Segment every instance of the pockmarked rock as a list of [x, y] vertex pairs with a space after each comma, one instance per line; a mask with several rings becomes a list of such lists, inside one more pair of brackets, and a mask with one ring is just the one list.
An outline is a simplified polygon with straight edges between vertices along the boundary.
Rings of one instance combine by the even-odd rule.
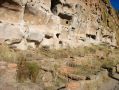
[[[109, 2], [101, 0], [87, 0], [89, 1], [83, 0], [4, 0], [0, 1], [0, 31], [1, 29], [0, 36], [0, 43], [6, 42], [9, 44], [15, 45], [18, 48], [22, 48], [27, 49], [30, 45], [34, 48], [47, 46], [51, 48], [65, 48], [70, 47], [72, 48], [82, 46], [88, 46], [92, 44], [96, 45], [103, 44], [107, 44], [112, 47], [116, 47], [117, 46], [119, 42], [118, 37], [118, 27], [119, 25], [118, 16], [115, 10], [110, 6]], [[114, 17], [116, 18], [111, 18]]]

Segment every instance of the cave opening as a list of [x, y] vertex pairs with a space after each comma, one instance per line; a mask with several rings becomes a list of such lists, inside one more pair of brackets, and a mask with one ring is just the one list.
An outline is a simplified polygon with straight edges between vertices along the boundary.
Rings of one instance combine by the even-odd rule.
[[61, 4], [60, 0], [51, 0], [51, 8], [50, 8], [53, 13], [56, 13], [57, 11], [57, 7], [55, 7], [59, 4]]
[[66, 21], [66, 24], [69, 24], [69, 21]]
[[46, 39], [50, 39], [54, 37], [46, 34], [45, 37]]
[[96, 35], [86, 34], [86, 37], [91, 38], [94, 40], [96, 40]]
[[71, 8], [72, 6], [71, 5], [66, 3], [67, 4], [63, 4], [64, 8], [65, 7]]
[[59, 13], [59, 15], [58, 15], [60, 18], [68, 20], [72, 20], [72, 16], [71, 16], [67, 14]]
[[57, 33], [56, 36], [58, 39], [60, 35], [60, 33]]
[[63, 44], [63, 42], [61, 41], [59, 41], [59, 44]]

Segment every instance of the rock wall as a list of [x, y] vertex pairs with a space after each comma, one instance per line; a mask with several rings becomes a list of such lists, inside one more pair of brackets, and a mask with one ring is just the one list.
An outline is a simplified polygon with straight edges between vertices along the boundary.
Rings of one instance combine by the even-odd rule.
[[117, 46], [117, 35], [116, 30], [119, 30], [119, 19], [116, 13], [117, 12], [113, 10], [109, 4], [108, 0], [0, 0], [0, 42], [2, 43], [6, 43], [15, 48], [23, 49], [23, 50], [28, 48], [30, 47], [34, 48], [38, 47], [59, 48], [73, 47], [77, 47], [81, 45], [99, 44], [104, 43], [108, 44], [111, 46]]

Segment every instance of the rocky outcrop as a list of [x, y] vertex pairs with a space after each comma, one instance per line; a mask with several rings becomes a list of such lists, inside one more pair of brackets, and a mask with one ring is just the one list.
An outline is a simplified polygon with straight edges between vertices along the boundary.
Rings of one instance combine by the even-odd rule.
[[6, 42], [7, 44], [11, 44], [20, 43], [22, 39], [23, 36], [18, 27], [20, 26], [16, 25], [12, 25], [7, 23], [3, 23], [1, 24], [0, 25], [0, 41], [1, 43]]
[[108, 44], [111, 46], [117, 46], [118, 37], [116, 33], [119, 28], [118, 21], [119, 23], [118, 15], [117, 17], [116, 11], [113, 10], [107, 1], [108, 0], [96, 0], [98, 1], [92, 0], [42, 0], [1, 0], [0, 3], [0, 33], [1, 43], [5, 43], [4, 42], [21, 49], [26, 49], [29, 47], [34, 47], [32, 48], [38, 47], [59, 48], [73, 47], [77, 47], [81, 45], [85, 45], [86, 46], [91, 44], [91, 43], [95, 44], [99, 44], [104, 43]]

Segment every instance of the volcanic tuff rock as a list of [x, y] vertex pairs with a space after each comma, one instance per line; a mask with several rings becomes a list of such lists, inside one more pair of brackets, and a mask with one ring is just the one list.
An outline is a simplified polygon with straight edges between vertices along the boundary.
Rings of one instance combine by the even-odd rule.
[[0, 0], [0, 42], [2, 43], [6, 43], [21, 49], [26, 49], [29, 47], [34, 47], [32, 48], [38, 47], [59, 48], [73, 47], [77, 47], [81, 45], [90, 45], [91, 43], [96, 44], [106, 43], [112, 46], [117, 46], [118, 42], [119, 20], [118, 16], [114, 10], [111, 7], [108, 1], [109, 0]]

